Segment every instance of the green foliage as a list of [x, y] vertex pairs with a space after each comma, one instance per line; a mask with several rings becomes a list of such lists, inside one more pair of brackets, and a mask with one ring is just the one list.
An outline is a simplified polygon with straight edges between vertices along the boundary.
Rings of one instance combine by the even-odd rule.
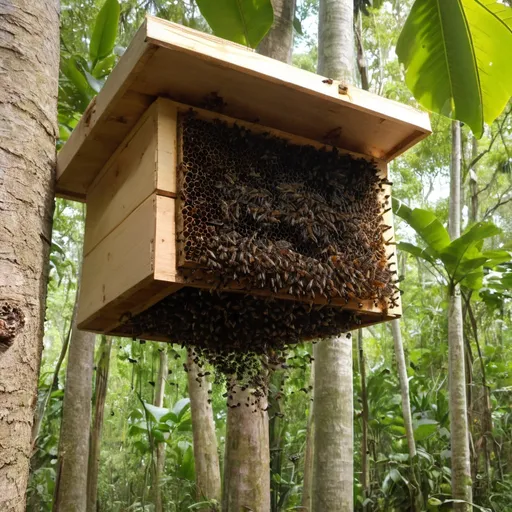
[[416, 0], [398, 40], [396, 51], [406, 70], [406, 83], [420, 104], [429, 110], [467, 123], [478, 138], [482, 136], [484, 122], [491, 123], [501, 114], [512, 94], [512, 27], [510, 22], [512, 9], [495, 0]]
[[461, 284], [473, 290], [480, 290], [483, 284], [484, 266], [490, 268], [510, 260], [510, 253], [506, 251], [482, 251], [483, 243], [485, 239], [498, 235], [502, 231], [493, 224], [488, 222], [481, 222], [469, 227], [459, 238], [451, 242], [448, 232], [436, 216], [431, 212], [419, 208], [411, 209], [398, 199], [393, 199], [393, 209], [395, 213], [406, 221], [424, 241], [427, 246], [423, 249], [410, 243], [399, 243], [397, 248], [424, 259], [436, 267], [436, 263], [441, 263], [446, 273], [451, 286]]
[[271, 27], [273, 22], [273, 10], [271, 0], [196, 0], [201, 13], [204, 17], [212, 29], [215, 35], [253, 48], [257, 46]]
[[94, 69], [99, 61], [110, 56], [113, 50], [117, 36], [120, 12], [120, 6], [118, 0], [106, 0], [98, 15], [96, 20], [89, 47], [89, 54], [92, 61], [92, 68]]

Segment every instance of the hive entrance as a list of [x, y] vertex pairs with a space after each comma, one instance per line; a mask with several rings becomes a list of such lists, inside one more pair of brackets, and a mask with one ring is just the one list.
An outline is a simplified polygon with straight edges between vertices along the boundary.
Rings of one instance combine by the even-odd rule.
[[383, 184], [387, 183], [374, 163], [332, 150], [294, 144], [270, 134], [254, 133], [243, 127], [218, 120], [205, 120], [191, 113], [182, 114], [179, 122], [181, 159], [179, 168], [180, 194], [178, 225], [179, 267], [192, 269], [187, 274], [191, 285], [241, 289], [248, 292], [288, 296], [314, 302], [330, 302], [343, 306], [352, 301], [370, 300], [384, 311], [397, 293], [382, 236], [389, 227], [382, 222], [382, 211], [389, 206], [389, 196], [383, 196]]

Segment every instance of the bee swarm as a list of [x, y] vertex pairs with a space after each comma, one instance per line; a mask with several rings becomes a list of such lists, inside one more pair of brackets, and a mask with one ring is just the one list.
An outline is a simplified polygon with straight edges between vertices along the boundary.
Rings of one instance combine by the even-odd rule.
[[232, 125], [220, 120], [207, 121], [190, 112], [181, 115], [179, 123], [180, 162], [178, 173], [180, 188], [178, 203], [178, 265], [188, 285], [130, 320], [124, 327], [134, 336], [150, 333], [160, 333], [173, 342], [194, 347], [197, 359], [205, 358], [224, 374], [254, 382], [261, 373], [261, 367], [281, 362], [287, 347], [304, 340], [336, 335], [355, 327], [361, 322], [360, 315], [340, 307], [351, 301], [371, 300], [384, 311], [395, 303], [398, 293], [386, 251], [384, 233], [390, 228], [382, 223], [383, 210], [389, 207], [389, 196], [383, 197], [383, 185], [388, 182], [381, 178], [374, 163], [329, 149], [294, 144], [270, 134], [257, 134], [236, 124]]

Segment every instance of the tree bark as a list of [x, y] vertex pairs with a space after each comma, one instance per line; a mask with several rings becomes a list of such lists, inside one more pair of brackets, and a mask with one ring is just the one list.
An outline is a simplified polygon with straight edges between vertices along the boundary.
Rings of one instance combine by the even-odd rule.
[[209, 391], [211, 387], [205, 378], [197, 377], [201, 370], [194, 361], [190, 352], [187, 359], [188, 377], [188, 384], [192, 422], [194, 455], [197, 499], [200, 501], [213, 500], [221, 501], [221, 483], [218, 447], [212, 408], [209, 402], [210, 398]]
[[[366, 385], [366, 364], [364, 355], [363, 334], [362, 329], [358, 329], [358, 351], [359, 369], [361, 385], [362, 417], [362, 430], [361, 453], [361, 481], [363, 492], [363, 497], [364, 501], [368, 497], [369, 485], [369, 474], [368, 425], [369, 415], [367, 394]], [[366, 511], [366, 505], [362, 508]]]
[[31, 452], [31, 438], [42, 344], [54, 193], [55, 141], [57, 133], [57, 101], [59, 58], [59, 0], [0, 0], [0, 158], [0, 447], [0, 509], [4, 511], [24, 511], [25, 497]]
[[[153, 487], [155, 512], [162, 512], [163, 510], [161, 483], [162, 474], [164, 473], [165, 461], [165, 443], [161, 442], [156, 442], [156, 457], [154, 463], [155, 464], [153, 476]], [[164, 404], [165, 389], [165, 385], [168, 372], [168, 359], [166, 345], [159, 350], [159, 367], [155, 390], [154, 405], [161, 408]]]
[[[314, 448], [312, 506], [312, 512], [344, 512], [353, 510], [353, 392], [352, 369], [352, 344], [350, 335], [343, 335], [339, 337], [322, 340], [315, 347], [315, 382], [314, 387], [315, 399]], [[353, 0], [320, 0], [319, 10], [318, 49], [318, 73], [348, 84], [353, 84], [354, 65]]]
[[314, 355], [315, 359], [314, 406], [314, 452], [313, 473], [312, 512], [345, 512], [353, 510], [353, 436], [352, 351], [351, 334], [338, 337], [324, 340], [315, 345]]
[[89, 453], [92, 387], [92, 371], [93, 367], [95, 334], [78, 330], [75, 323], [70, 341], [64, 393], [62, 419], [60, 433], [57, 473], [53, 508], [54, 512], [85, 512], [87, 505], [87, 473]]
[[[472, 486], [470, 464], [469, 437], [467, 413], [465, 367], [462, 306], [460, 288], [450, 283], [449, 290], [448, 334], [449, 358], [449, 389], [451, 436], [452, 486], [452, 495], [454, 499], [472, 502]], [[460, 197], [461, 163], [461, 130], [459, 121], [452, 121], [452, 155], [450, 184], [449, 219], [449, 230], [452, 241], [460, 236], [460, 226], [461, 210]], [[472, 507], [466, 503], [454, 503], [454, 510], [468, 512]]]
[[[303, 512], [310, 512], [311, 508], [312, 489], [313, 471], [313, 462], [314, 456], [313, 452], [314, 448], [314, 397], [309, 408], [309, 412], [307, 424], [306, 439], [304, 462], [304, 466], [303, 487], [301, 504]], [[313, 363], [311, 366], [310, 385], [313, 390], [313, 397], [314, 395], [314, 373], [315, 367]]]
[[106, 397], [110, 363], [111, 348], [112, 342], [111, 337], [102, 336], [99, 352], [99, 358], [96, 370], [95, 397], [95, 412], [91, 434], [87, 484], [87, 512], [96, 512], [97, 508], [97, 493], [101, 440], [103, 424], [105, 403]]
[[225, 444], [226, 448], [224, 470], [224, 489], [222, 507], [223, 512], [236, 512], [243, 511], [266, 512], [270, 511], [270, 488], [269, 467], [270, 463], [268, 417], [266, 410], [266, 398], [261, 398], [259, 407], [250, 406], [246, 408], [245, 404], [254, 401], [250, 388], [243, 390], [239, 385], [233, 388], [237, 403], [242, 404], [238, 407], [234, 404], [228, 408]]
[[416, 472], [416, 457], [417, 453], [416, 449], [410, 404], [409, 380], [408, 379], [407, 368], [402, 339], [399, 319], [393, 319], [391, 323], [392, 332], [401, 393], [402, 409], [404, 424], [408, 446], [410, 466], [411, 468], [411, 491], [412, 510], [420, 511], [424, 509], [423, 499]]
[[353, 85], [354, 69], [354, 53], [353, 10], [353, 0], [320, 0], [319, 10], [318, 43], [318, 73]]
[[260, 43], [257, 50], [260, 54], [265, 55], [284, 62], [291, 63], [292, 53], [293, 29], [293, 23], [295, 11], [295, 0], [272, 0], [272, 4], [274, 12], [274, 23], [272, 28]]

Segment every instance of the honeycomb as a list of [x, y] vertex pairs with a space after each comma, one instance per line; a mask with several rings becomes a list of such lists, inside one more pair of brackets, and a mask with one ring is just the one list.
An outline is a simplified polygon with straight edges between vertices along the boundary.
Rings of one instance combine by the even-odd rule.
[[380, 178], [375, 164], [365, 159], [358, 159], [334, 149], [320, 149], [307, 145], [298, 145], [269, 134], [254, 133], [244, 127], [219, 120], [204, 120], [191, 111], [182, 115], [179, 122], [181, 157], [180, 171], [181, 231], [179, 239], [185, 267], [195, 266], [203, 269], [198, 279], [204, 279], [204, 271], [216, 278], [222, 288], [238, 287], [247, 290], [267, 290], [272, 294], [285, 294], [312, 301], [321, 296], [328, 301], [335, 299], [342, 304], [354, 300], [372, 300], [385, 310], [389, 301], [394, 304], [397, 291], [386, 253], [383, 233], [391, 227], [382, 223], [382, 211], [389, 206], [389, 197], [382, 198], [383, 185], [388, 182]]

